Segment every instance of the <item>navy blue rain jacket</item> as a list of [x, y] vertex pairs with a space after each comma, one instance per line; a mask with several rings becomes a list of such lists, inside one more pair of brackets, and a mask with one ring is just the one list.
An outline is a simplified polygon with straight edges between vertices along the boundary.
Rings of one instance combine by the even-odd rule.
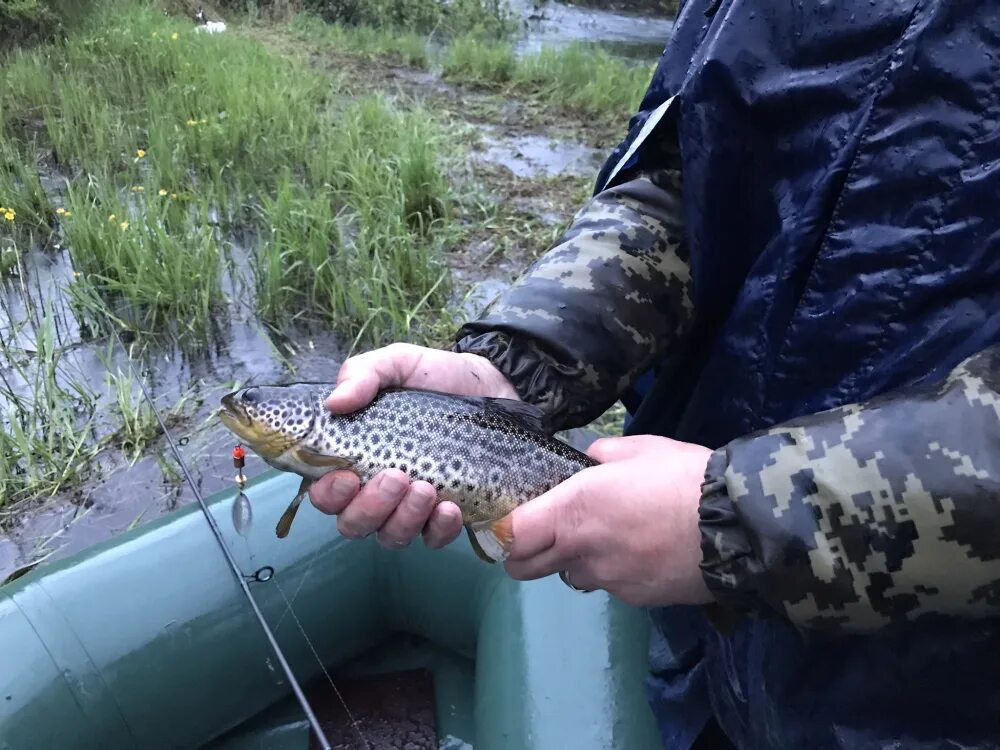
[[[672, 353], [626, 400], [632, 414], [628, 432], [662, 434], [712, 447], [791, 418], [867, 398], [902, 385], [938, 379], [964, 358], [1000, 340], [1000, 4], [957, 0], [815, 0], [687, 0], [627, 138], [607, 160], [597, 185], [657, 163], [657, 141], [669, 119], [676, 123], [682, 160], [697, 326], [696, 344]], [[748, 622], [727, 636], [712, 628], [697, 609], [673, 608], [655, 611], [650, 694], [667, 747], [689, 747], [711, 714], [734, 743], [747, 748], [1000, 747], [1000, 625], [992, 621], [925, 623], [866, 636], [802, 633], [780, 619]], [[647, 118], [670, 97], [675, 97], [661, 123], [650, 130]]]

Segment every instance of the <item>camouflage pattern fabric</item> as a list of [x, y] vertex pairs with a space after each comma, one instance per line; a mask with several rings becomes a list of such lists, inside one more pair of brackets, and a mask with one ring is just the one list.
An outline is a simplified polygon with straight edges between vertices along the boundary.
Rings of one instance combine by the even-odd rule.
[[680, 200], [680, 172], [674, 168], [630, 177], [628, 181], [597, 193], [577, 214], [562, 238], [476, 321], [465, 324], [454, 349], [485, 356], [507, 376], [522, 398], [544, 410], [555, 429], [586, 425], [612, 405], [626, 387], [686, 331], [692, 318], [691, 281]]
[[962, 362], [943, 382], [930, 386], [905, 388], [873, 400], [804, 417], [734, 441], [714, 453], [706, 472], [701, 511], [704, 576], [720, 603], [745, 613], [777, 612], [803, 627], [866, 631], [935, 614], [971, 617], [1000, 615], [1000, 348], [998, 344]]

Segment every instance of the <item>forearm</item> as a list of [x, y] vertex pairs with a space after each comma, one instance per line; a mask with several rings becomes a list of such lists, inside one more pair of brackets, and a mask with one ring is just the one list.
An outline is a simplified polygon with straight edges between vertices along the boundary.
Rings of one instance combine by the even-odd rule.
[[681, 207], [679, 170], [667, 169], [638, 176], [596, 195], [576, 216], [572, 224], [552, 249], [478, 319], [461, 328], [455, 349], [485, 356], [510, 380], [522, 398], [541, 406], [558, 429], [586, 424], [607, 409], [637, 374], [645, 370], [689, 326], [692, 314], [691, 284]]
[[802, 626], [865, 630], [913, 620], [930, 613], [971, 617], [1000, 615], [1000, 349], [998, 345], [965, 361], [943, 382], [932, 387], [902, 389], [867, 403], [851, 405], [803, 418], [735, 441], [715, 452], [709, 462], [700, 510], [706, 582], [722, 604], [741, 612], [769, 611], [781, 614]]

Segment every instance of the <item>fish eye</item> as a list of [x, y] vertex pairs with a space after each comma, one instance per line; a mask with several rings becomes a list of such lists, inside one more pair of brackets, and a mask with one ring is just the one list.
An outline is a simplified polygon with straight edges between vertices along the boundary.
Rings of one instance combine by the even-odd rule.
[[250, 404], [257, 404], [260, 400], [260, 389], [257, 387], [250, 387], [252, 388], [245, 389], [241, 395], [240, 399], [243, 403]]

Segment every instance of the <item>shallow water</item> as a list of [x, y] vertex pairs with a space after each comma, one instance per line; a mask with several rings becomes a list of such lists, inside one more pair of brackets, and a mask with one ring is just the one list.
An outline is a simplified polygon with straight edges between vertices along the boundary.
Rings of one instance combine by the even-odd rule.
[[513, 11], [523, 19], [523, 30], [517, 40], [516, 50], [521, 54], [535, 52], [545, 47], [558, 47], [575, 42], [592, 43], [604, 47], [610, 52], [645, 63], [655, 61], [662, 51], [673, 29], [673, 20], [646, 14], [621, 12], [576, 6], [551, 0], [511, 0], [510, 4]]
[[601, 152], [582, 144], [558, 140], [542, 135], [503, 136], [491, 134], [487, 131], [482, 138], [484, 149], [479, 155], [482, 160], [502, 166], [518, 177], [550, 177], [559, 175], [586, 176], [595, 175], [605, 157]]

